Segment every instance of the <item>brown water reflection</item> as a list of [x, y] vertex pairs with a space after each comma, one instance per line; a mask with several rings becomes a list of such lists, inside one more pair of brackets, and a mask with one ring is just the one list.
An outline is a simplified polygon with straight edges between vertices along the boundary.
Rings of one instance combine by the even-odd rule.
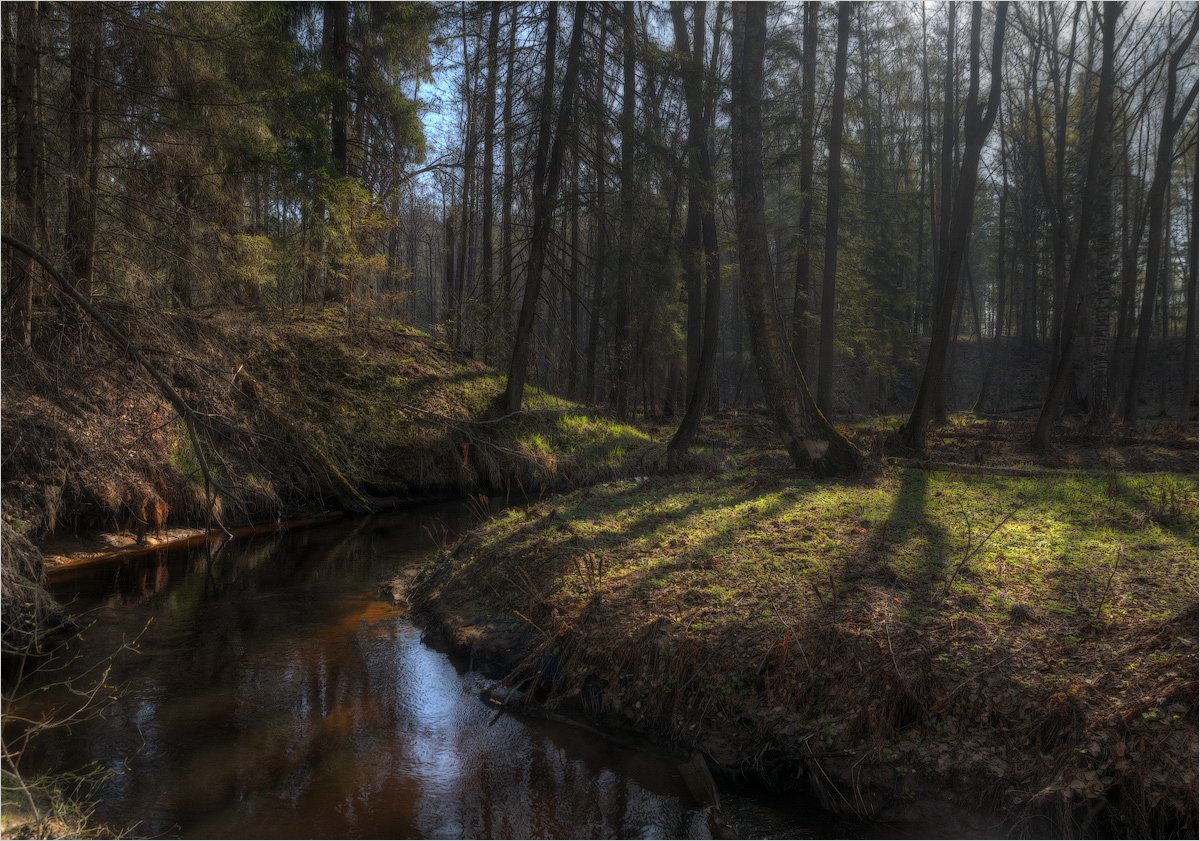
[[486, 679], [425, 644], [404, 615], [374, 595], [378, 578], [430, 550], [425, 528], [438, 520], [456, 530], [466, 515], [465, 508], [445, 506], [330, 524], [297, 532], [230, 542], [211, 554], [194, 550], [72, 568], [54, 582], [57, 593], [95, 621], [76, 649], [84, 663], [137, 638], [137, 651], [117, 655], [110, 680], [125, 687], [103, 718], [42, 736], [25, 757], [25, 767], [72, 769], [94, 761], [116, 773], [101, 788], [98, 819], [139, 836], [336, 838], [397, 837], [706, 837], [706, 814], [694, 804], [673, 760], [650, 750], [627, 750], [574, 728], [496, 715], [477, 699]]

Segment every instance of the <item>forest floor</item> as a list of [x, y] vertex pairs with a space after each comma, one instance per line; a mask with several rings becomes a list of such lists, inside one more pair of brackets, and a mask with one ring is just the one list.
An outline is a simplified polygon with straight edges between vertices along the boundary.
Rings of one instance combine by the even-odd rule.
[[[1, 396], [5, 631], [21, 627], [25, 591], [41, 574], [41, 554], [52, 563], [184, 537], [216, 516], [226, 528], [493, 488], [511, 507], [429, 567], [411, 594], [419, 610], [461, 645], [500, 659], [543, 710], [572, 705], [599, 719], [700, 751], [729, 776], [807, 786], [829, 806], [853, 813], [947, 821], [947, 796], [968, 830], [1029, 834], [1194, 834], [1196, 826], [1197, 571], [1196, 425], [1160, 423], [1106, 433], [1067, 428], [1047, 455], [1028, 451], [1029, 423], [958, 417], [932, 433], [920, 462], [890, 450], [895, 418], [863, 420], [848, 430], [870, 459], [867, 475], [854, 481], [820, 482], [790, 467], [762, 413], [727, 413], [706, 421], [683, 473], [663, 474], [669, 425], [623, 426], [583, 407], [530, 390], [522, 414], [491, 420], [502, 380], [495, 370], [403, 325], [376, 319], [350, 323], [342, 312], [173, 315], [113, 304], [107, 312], [198, 414], [202, 443], [215, 478], [235, 493], [213, 508], [182, 423], [131, 359], [105, 339], [72, 332], [48, 314], [37, 322], [32, 351], [5, 350]], [[8, 549], [26, 538], [38, 546], [19, 567]]]
[[867, 476], [851, 481], [818, 481], [790, 466], [761, 415], [743, 413], [719, 418], [703, 431], [692, 472], [615, 481], [507, 510], [430, 563], [407, 591], [416, 614], [480, 661], [495, 660], [515, 692], [507, 703], [543, 711], [580, 709], [597, 722], [627, 727], [702, 754], [730, 780], [753, 779], [811, 792], [830, 808], [879, 820], [919, 820], [978, 835], [1195, 837], [1197, 827], [1197, 457], [1195, 425], [1160, 424], [1106, 434], [1065, 429], [1048, 455], [1034, 455], [1027, 446], [1030, 424], [957, 418], [933, 435], [923, 461], [886, 460], [889, 420], [866, 421], [850, 429], [862, 448], [885, 456]]

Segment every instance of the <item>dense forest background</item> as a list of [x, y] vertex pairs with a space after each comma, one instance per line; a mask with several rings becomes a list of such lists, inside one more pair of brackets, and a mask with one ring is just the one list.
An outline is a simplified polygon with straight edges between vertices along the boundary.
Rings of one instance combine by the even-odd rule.
[[[388, 317], [415, 326], [509, 373], [508, 410], [520, 407], [525, 383], [615, 412], [673, 418], [762, 399], [771, 370], [755, 366], [765, 312], [825, 415], [905, 413], [908, 443], [921, 445], [926, 421], [957, 409], [1040, 412], [1036, 444], [1063, 412], [1101, 424], [1155, 415], [1194, 416], [1197, 380], [1197, 7], [1195, 3], [771, 3], [758, 10], [722, 3], [19, 3], [3, 4], [3, 232], [45, 254], [84, 299], [152, 310], [241, 309], [268, 320], [336, 307], [349, 331]], [[82, 314], [24, 250], [5, 247], [3, 270], [4, 363], [15, 364], [32, 346], [85, 342]], [[757, 212], [762, 226], [749, 237], [738, 221]]]

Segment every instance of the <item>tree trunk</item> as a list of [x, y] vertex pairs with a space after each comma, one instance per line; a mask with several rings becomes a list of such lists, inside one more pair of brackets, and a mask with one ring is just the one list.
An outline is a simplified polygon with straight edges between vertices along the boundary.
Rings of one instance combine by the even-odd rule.
[[817, 408], [799, 370], [794, 366], [780, 318], [773, 305], [768, 273], [762, 150], [762, 98], [767, 6], [761, 3], [735, 2], [733, 6], [732, 112], [731, 119], [734, 190], [740, 273], [753, 354], [768, 408], [786, 449], [797, 466], [810, 463], [820, 475], [845, 475], [857, 472], [861, 457], [854, 445], [832, 427]]
[[1198, 291], [1200, 275], [1200, 257], [1197, 253], [1197, 230], [1200, 226], [1200, 167], [1193, 162], [1192, 220], [1189, 229], [1188, 262], [1186, 295], [1185, 346], [1185, 355], [1183, 369], [1183, 379], [1184, 387], [1181, 394], [1182, 404], [1180, 408], [1181, 417], [1185, 419], [1190, 418], [1190, 408], [1196, 396], [1200, 374], [1197, 363], [1197, 317]]
[[1145, 279], [1138, 330], [1128, 387], [1125, 398], [1124, 421], [1131, 424], [1136, 422], [1148, 352], [1149, 339], [1153, 328], [1154, 303], [1162, 261], [1161, 257], [1163, 237], [1163, 208], [1169, 184], [1174, 153], [1174, 138], [1190, 112], [1197, 95], [1197, 83], [1193, 84], [1181, 107], [1175, 112], [1175, 98], [1179, 65], [1197, 33], [1197, 18], [1193, 14], [1190, 28], [1179, 48], [1172, 53], [1168, 68], [1166, 93], [1154, 175], [1147, 200], [1149, 220], [1148, 244]]
[[[1009, 196], [1007, 147], [1003, 125], [1003, 117], [1000, 117], [1001, 123], [1000, 139], [1001, 161], [1001, 179], [1002, 185], [998, 213], [998, 238], [996, 280], [997, 286], [997, 301], [993, 340], [988, 361], [983, 374], [979, 395], [973, 408], [974, 413], [985, 413], [990, 393], [991, 383], [998, 360], [1005, 326], [1006, 290], [1007, 209]], [[982, 336], [980, 339], [982, 353]]]
[[935, 308], [929, 354], [914, 406], [904, 430], [903, 439], [908, 446], [923, 449], [927, 427], [933, 411], [938, 386], [943, 377], [963, 263], [965, 258], [972, 224], [978, 168], [983, 147], [999, 106], [1002, 70], [1001, 65], [1007, 3], [1003, 1], [996, 6], [996, 22], [992, 49], [990, 89], [985, 112], [979, 100], [981, 5], [972, 5], [970, 83], [964, 119], [964, 149], [952, 207], [947, 209], [951, 215], [951, 225], [944, 247], [945, 251]]
[[[574, 101], [574, 91], [578, 76], [584, 19], [587, 9], [585, 4], [576, 4], [557, 122], [552, 145], [550, 140], [557, 28], [558, 3], [551, 3], [548, 8], [547, 40], [542, 109], [533, 183], [533, 221], [522, 306], [516, 333], [504, 401], [505, 413], [517, 412], [521, 408], [530, 354], [537, 303], [540, 291], [546, 251], [561, 175], [564, 145]], [[547, 164], [547, 146], [552, 146]]]
[[[73, 1], [68, 8], [70, 13], [68, 155], [68, 174], [66, 219], [64, 231], [64, 256], [65, 276], [82, 296], [90, 300], [92, 293], [92, 277], [94, 261], [95, 195], [92, 176], [97, 170], [97, 161], [93, 154], [99, 151], [93, 143], [93, 125], [99, 118], [95, 112], [93, 91], [99, 85], [88, 77], [93, 72], [94, 54], [98, 49], [103, 25], [91, 12], [102, 7]], [[77, 317], [82, 318], [83, 313], [77, 310]]]
[[852, 4], [844, 0], [838, 4], [838, 29], [832, 109], [828, 143], [828, 178], [824, 259], [822, 290], [817, 404], [822, 414], [828, 417], [832, 414], [833, 391], [833, 373], [835, 350], [835, 301], [838, 247], [838, 227], [842, 186], [841, 155], [848, 44]]
[[630, 365], [631, 305], [633, 263], [632, 259], [634, 212], [634, 124], [636, 83], [634, 3], [627, 0], [623, 4], [623, 98], [621, 122], [621, 176], [620, 199], [621, 213], [613, 360], [613, 377], [616, 412], [619, 419], [627, 420], [630, 412], [629, 397], [631, 372]]
[[[1091, 353], [1091, 385], [1088, 409], [1093, 422], [1107, 427], [1111, 417], [1109, 394], [1109, 350], [1112, 288], [1114, 280], [1113, 239], [1113, 183], [1115, 175], [1111, 131], [1101, 152], [1100, 169], [1102, 181], [1096, 201], [1094, 320]], [[1100, 99], [1098, 107], [1104, 103]]]
[[[349, 52], [348, 37], [350, 4], [342, 0], [326, 0], [323, 5], [322, 50], [325, 67], [332, 79], [332, 98], [330, 116], [331, 144], [331, 159], [336, 177], [348, 178], [350, 165], [348, 150], [350, 110], [349, 105]], [[345, 272], [331, 249], [326, 270], [324, 301], [330, 303], [344, 300], [346, 291], [340, 278]], [[327, 244], [322, 242], [322, 252]], [[325, 212], [322, 205], [321, 216]]]
[[800, 198], [799, 235], [793, 309], [792, 346], [797, 365], [803, 371], [807, 365], [808, 326], [812, 268], [811, 256], [815, 127], [815, 78], [818, 37], [817, 19], [820, 5], [816, 0], [808, 0], [804, 5], [804, 26], [801, 83]]
[[605, 72], [607, 49], [607, 20], [606, 7], [599, 8], [600, 28], [597, 67], [594, 82], [594, 105], [593, 112], [596, 147], [594, 151], [595, 170], [594, 175], [595, 208], [593, 216], [593, 227], [595, 242], [593, 257], [594, 262], [591, 292], [591, 306], [585, 367], [585, 400], [593, 404], [597, 399], [597, 358], [600, 345], [600, 316], [603, 303], [607, 241], [605, 226], [606, 189], [605, 172], [606, 149], [605, 136], [607, 121], [605, 90]]
[[[923, 92], [921, 184], [920, 189], [921, 200], [928, 203], [928, 220], [930, 228], [930, 252], [933, 269], [932, 275], [936, 279], [939, 243], [936, 213], [936, 179], [933, 172], [934, 161], [933, 142], [932, 107], [928, 53], [928, 39], [926, 5], [921, 3], [922, 43], [922, 88]], [[931, 303], [936, 294], [930, 283], [929, 302], [924, 298], [922, 277], [926, 269], [926, 262], [923, 256], [923, 223], [918, 235], [918, 282], [916, 326], [916, 334], [920, 336], [926, 334], [932, 309]], [[926, 200], [926, 182], [928, 186], [928, 196]], [[926, 214], [921, 213], [922, 224]]]
[[[514, 8], [510, 11], [509, 40], [506, 59], [506, 77], [502, 118], [504, 137], [503, 168], [501, 194], [501, 276], [499, 329], [502, 343], [507, 340], [511, 332], [512, 322], [514, 280], [513, 273], [512, 209], [513, 197], [514, 162], [513, 148], [515, 144], [512, 115], [512, 107], [517, 26]], [[497, 355], [508, 349], [502, 348]]]
[[444, 259], [444, 276], [442, 310], [442, 323], [448, 335], [452, 328], [454, 297], [455, 258], [454, 253], [455, 233], [453, 207], [445, 208], [443, 255]]
[[[696, 156], [696, 167], [689, 170], [694, 178], [694, 190], [689, 187], [689, 216], [691, 216], [693, 195], [698, 205], [696, 212], [700, 237], [695, 256], [699, 263], [697, 268], [705, 277], [706, 290], [700, 354], [695, 375], [687, 380], [688, 398], [683, 420], [668, 445], [671, 454], [686, 452], [698, 428], [706, 407], [715, 364], [720, 318], [720, 258], [715, 215], [715, 190], [707, 134], [713, 109], [704, 85], [703, 47], [704, 43], [704, 3], [695, 3], [693, 42], [690, 63], [685, 63], [684, 82], [690, 123], [689, 138], [690, 153]], [[687, 49], [687, 34], [683, 23], [682, 4], [671, 4], [675, 19], [677, 48], [682, 52]], [[718, 54], [723, 9], [719, 7], [714, 32], [714, 55]]]
[[1171, 267], [1172, 226], [1171, 221], [1173, 203], [1169, 197], [1170, 189], [1164, 208], [1164, 234], [1162, 279], [1161, 288], [1161, 341], [1159, 359], [1159, 417], [1166, 417], [1167, 413], [1166, 387], [1168, 374], [1170, 313]]
[[1068, 381], [1077, 334], [1078, 317], [1083, 306], [1084, 285], [1088, 267], [1088, 255], [1097, 199], [1100, 189], [1107, 189], [1108, 173], [1101, 173], [1101, 164], [1107, 156], [1107, 146], [1111, 144], [1113, 117], [1113, 99], [1115, 83], [1115, 40], [1116, 24], [1122, 7], [1121, 3], [1108, 0], [1104, 3], [1102, 62], [1093, 133], [1089, 151], [1079, 219], [1075, 253], [1072, 260], [1060, 328], [1060, 336], [1055, 341], [1059, 351], [1057, 362], [1037, 423], [1031, 443], [1035, 449], [1044, 449], [1049, 446], [1050, 430]]
[[[938, 206], [938, 223], [935, 250], [935, 268], [933, 289], [934, 317], [942, 290], [950, 238], [954, 192], [953, 174], [958, 142], [958, 111], [956, 58], [957, 54], [957, 3], [950, 3], [947, 9], [947, 46], [943, 85], [943, 134], [939, 163], [940, 173], [939, 184], [941, 196]], [[931, 383], [933, 416], [939, 423], [946, 419], [945, 389], [946, 383], [942, 376]], [[952, 344], [950, 371], [953, 372], [953, 346], [957, 337], [957, 329], [951, 332], [949, 340]]]
[[497, 52], [501, 4], [497, 3], [492, 6], [487, 45], [487, 62], [485, 90], [484, 151], [482, 197], [482, 249], [481, 284], [482, 288], [484, 341], [482, 352], [484, 361], [490, 363], [496, 355], [494, 272], [493, 237], [494, 215], [493, 201], [495, 157], [494, 153], [496, 116]]
[[572, 162], [572, 190], [570, 208], [570, 241], [568, 258], [570, 267], [568, 273], [569, 281], [567, 290], [569, 317], [569, 328], [567, 338], [568, 348], [566, 358], [568, 367], [567, 378], [567, 396], [572, 400], [579, 400], [578, 381], [581, 358], [580, 347], [579, 311], [580, 281], [580, 182], [581, 132], [574, 132], [573, 137]]
[[[37, 169], [39, 165], [39, 129], [37, 122], [40, 75], [40, 3], [33, 2], [17, 4], [15, 113], [16, 121], [16, 164], [13, 190], [16, 198], [13, 229], [16, 238], [28, 243], [35, 242], [37, 207]], [[30, 346], [32, 333], [33, 269], [31, 258], [25, 252], [17, 252], [11, 256], [14, 272], [8, 283], [9, 296], [4, 313], [7, 323], [7, 339], [24, 349]]]

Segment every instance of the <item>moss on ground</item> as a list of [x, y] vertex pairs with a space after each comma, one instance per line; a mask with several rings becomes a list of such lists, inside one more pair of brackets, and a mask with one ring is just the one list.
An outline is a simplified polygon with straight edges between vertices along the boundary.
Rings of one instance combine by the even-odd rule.
[[1195, 475], [1061, 474], [1038, 477], [973, 476], [901, 468], [861, 481], [828, 483], [786, 469], [780, 453], [764, 448], [734, 454], [735, 469], [612, 482], [507, 511], [471, 535], [428, 570], [413, 592], [419, 610], [452, 622], [460, 639], [472, 622], [516, 618], [539, 635], [544, 648], [512, 677], [516, 684], [540, 670], [547, 706], [570, 702], [661, 737], [702, 747], [724, 768], [795, 781], [819, 765], [835, 786], [821, 786], [828, 801], [883, 815], [944, 819], [946, 796], [982, 830], [1002, 822], [1019, 834], [1193, 834], [1197, 823], [1197, 492]]

